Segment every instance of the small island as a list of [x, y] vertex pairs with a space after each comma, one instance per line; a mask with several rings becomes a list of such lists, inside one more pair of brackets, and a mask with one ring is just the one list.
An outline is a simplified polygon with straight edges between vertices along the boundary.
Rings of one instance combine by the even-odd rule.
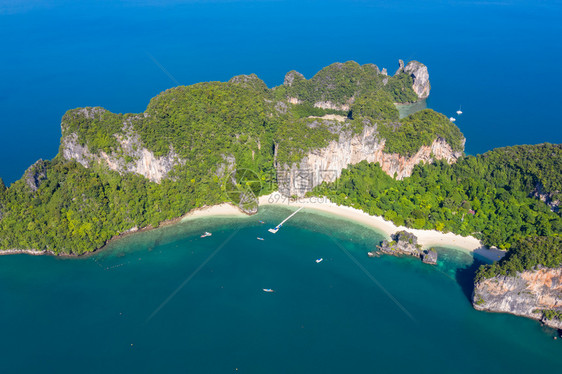
[[[438, 256], [436, 251], [432, 247], [424, 251], [418, 242], [418, 238], [412, 233], [405, 231], [399, 231], [391, 236], [392, 240], [384, 240], [376, 247], [383, 253], [397, 256], [400, 255], [405, 255], [418, 257], [425, 263], [434, 265], [437, 264], [437, 260]], [[367, 253], [371, 257], [376, 257], [377, 253], [373, 251]]]
[[197, 209], [222, 204], [249, 213], [256, 213], [260, 198], [275, 192], [292, 199], [323, 197], [336, 206], [357, 210], [392, 227], [393, 240], [381, 243], [380, 252], [418, 256], [426, 263], [437, 264], [437, 253], [428, 246], [422, 247], [414, 234], [396, 228], [441, 234], [444, 241], [452, 235], [472, 241], [471, 251], [483, 245], [508, 252], [503, 260], [480, 269], [475, 279], [474, 304], [476, 309], [506, 312], [537, 319], [558, 328], [562, 309], [559, 286], [562, 282], [562, 217], [559, 209], [562, 187], [562, 146], [551, 143], [498, 148], [477, 156], [464, 155], [465, 136], [449, 118], [430, 109], [422, 109], [401, 119], [396, 104], [416, 103], [427, 98], [430, 92], [428, 68], [418, 61], [402, 62], [393, 77], [373, 64], [360, 65], [352, 61], [330, 65], [308, 79], [294, 70], [286, 74], [283, 85], [269, 89], [255, 74], [235, 76], [227, 82], [207, 82], [171, 88], [153, 98], [143, 113], [116, 114], [97, 106], [69, 110], [62, 118], [60, 150], [53, 160], [39, 160], [29, 167], [22, 178], [8, 187], [0, 180], [0, 253], [83, 255], [103, 247], [113, 238], [176, 221]]

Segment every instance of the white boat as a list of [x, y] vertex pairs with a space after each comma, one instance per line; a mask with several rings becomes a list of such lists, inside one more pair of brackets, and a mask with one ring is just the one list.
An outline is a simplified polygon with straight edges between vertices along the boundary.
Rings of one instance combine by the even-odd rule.
[[257, 239], [263, 241], [264, 239], [265, 238], [257, 237]]
[[204, 238], [207, 237], [212, 236], [212, 233], [208, 232], [206, 232], [200, 236], [202, 237], [200, 238]]
[[458, 108], [460, 109], [456, 111], [457, 115], [461, 115], [463, 113], [461, 109], [461, 107]]
[[323, 258], [320, 258], [315, 260], [317, 264], [318, 263], [319, 263], [323, 261]]
[[274, 291], [273, 289], [265, 289], [264, 287], [263, 291], [269, 293], [275, 292]]
[[448, 119], [452, 122], [455, 122], [457, 120], [453, 117], [451, 117]]

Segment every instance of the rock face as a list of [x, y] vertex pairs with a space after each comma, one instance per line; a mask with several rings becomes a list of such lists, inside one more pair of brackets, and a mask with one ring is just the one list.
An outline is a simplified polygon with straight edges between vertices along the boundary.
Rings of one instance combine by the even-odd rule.
[[[392, 235], [392, 241], [384, 240], [376, 247], [380, 252], [396, 256], [401, 255], [406, 255], [420, 258], [425, 263], [435, 265], [437, 262], [437, 253], [433, 248], [424, 252], [418, 242], [417, 237], [412, 233], [405, 231], [399, 231]], [[373, 251], [368, 253], [369, 257], [377, 257], [377, 253]]]
[[398, 61], [400, 66], [396, 73], [397, 74], [403, 72], [410, 75], [413, 79], [413, 87], [412, 87], [414, 91], [420, 99], [424, 99], [428, 97], [430, 92], [430, 88], [429, 75], [427, 67], [423, 64], [417, 61], [410, 61], [404, 68], [404, 62], [401, 60]]
[[559, 313], [562, 317], [562, 268], [541, 268], [533, 271], [525, 271], [514, 276], [499, 276], [479, 281], [475, 286], [473, 294], [473, 304], [475, 309], [484, 311], [508, 313], [538, 320], [553, 328], [562, 329], [562, 320], [551, 315]]
[[559, 212], [560, 200], [554, 197], [560, 193], [560, 191], [549, 192], [545, 191], [544, 187], [541, 183], [537, 183], [534, 190], [530, 194], [530, 196], [538, 199], [546, 203], [550, 207], [553, 212]]
[[283, 84], [287, 86], [292, 86], [293, 83], [295, 79], [299, 80], [300, 79], [304, 80], [305, 79], [303, 75], [302, 74], [294, 70], [287, 73], [284, 79], [284, 83]]
[[407, 157], [396, 154], [384, 153], [385, 140], [379, 137], [375, 126], [365, 126], [362, 133], [355, 135], [350, 132], [342, 132], [339, 136], [339, 140], [330, 142], [327, 147], [309, 152], [298, 164], [289, 165], [277, 165], [279, 191], [286, 196], [296, 196], [301, 197], [323, 182], [333, 182], [340, 177], [342, 169], [365, 160], [372, 163], [378, 162], [383, 170], [389, 175], [401, 179], [410, 176], [415, 165], [421, 162], [431, 163], [435, 159], [443, 159], [452, 164], [461, 156], [463, 152], [454, 152], [444, 139], [438, 138], [429, 146], [422, 146], [414, 156]]
[[317, 108], [334, 110], [343, 111], [348, 111], [351, 109], [351, 105], [354, 101], [355, 99], [356, 98], [352, 97], [347, 101], [347, 103], [339, 105], [334, 103], [330, 101], [323, 101], [315, 102], [313, 106]]
[[436, 265], [437, 263], [438, 256], [436, 251], [432, 248], [431, 248], [423, 253], [421, 256], [422, 262], [429, 264]]
[[27, 169], [24, 175], [24, 179], [26, 184], [31, 190], [32, 192], [36, 192], [40, 186], [41, 182], [47, 178], [47, 170], [45, 161], [39, 159], [38, 161]]
[[418, 243], [417, 238], [415, 235], [406, 231], [399, 231], [391, 236], [393, 241], [383, 240], [381, 244], [376, 247], [384, 253], [394, 255], [408, 255], [412, 256], [419, 257], [423, 254], [421, 247]]
[[129, 172], [140, 174], [151, 181], [159, 183], [162, 179], [166, 177], [173, 167], [184, 162], [172, 149], [167, 156], [157, 157], [150, 151], [143, 147], [139, 137], [126, 122], [123, 129], [124, 135], [115, 135], [123, 151], [120, 155], [115, 153], [108, 154], [102, 151], [98, 154], [91, 153], [86, 145], [79, 145], [77, 134], [72, 134], [63, 138], [61, 142], [60, 154], [67, 160], [74, 159], [85, 167], [88, 168], [97, 163], [105, 164], [110, 169], [120, 173]]

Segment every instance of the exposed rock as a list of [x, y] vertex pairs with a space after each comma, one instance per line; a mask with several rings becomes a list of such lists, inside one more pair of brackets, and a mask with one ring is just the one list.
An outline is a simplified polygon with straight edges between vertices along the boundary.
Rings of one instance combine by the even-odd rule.
[[259, 204], [258, 199], [252, 191], [248, 190], [249, 191], [243, 192], [240, 196], [240, 200], [238, 204], [239, 209], [248, 215], [252, 215], [257, 213]]
[[106, 109], [99, 107], [86, 107], [78, 110], [78, 114], [79, 113], [85, 117], [91, 119], [95, 119], [97, 116], [98, 118], [102, 115], [108, 112]]
[[41, 182], [47, 178], [47, 173], [46, 162], [40, 159], [27, 169], [24, 175], [24, 179], [26, 184], [31, 190], [32, 192], [36, 192], [40, 186]]
[[288, 108], [287, 104], [283, 101], [279, 101], [275, 104], [274, 108], [277, 112], [277, 113], [282, 115], [287, 113], [288, 109]]
[[108, 154], [102, 150], [99, 154], [94, 154], [90, 152], [87, 145], [79, 145], [77, 134], [71, 134], [63, 138], [61, 142], [60, 154], [67, 160], [74, 159], [85, 167], [88, 168], [97, 163], [104, 164], [110, 169], [120, 173], [129, 172], [136, 173], [142, 175], [151, 181], [159, 183], [162, 179], [167, 177], [169, 173], [176, 165], [186, 163], [171, 149], [167, 156], [157, 157], [150, 151], [144, 147], [137, 133], [132, 130], [128, 123], [125, 123], [123, 130], [124, 135], [115, 134], [121, 148], [122, 152]]
[[[306, 118], [315, 118], [329, 120], [334, 120], [340, 122], [344, 122], [349, 118], [342, 115], [332, 114], [327, 114], [320, 117], [321, 116], [309, 116]], [[310, 127], [311, 124], [306, 125]], [[317, 122], [312, 122], [315, 123]]]
[[421, 257], [423, 253], [421, 246], [417, 241], [417, 237], [413, 234], [409, 232], [405, 231], [399, 231], [391, 236], [393, 241], [383, 240], [381, 244], [377, 246], [380, 251], [387, 254], [396, 255], [408, 255], [417, 257]]
[[369, 257], [378, 257], [379, 253], [389, 254], [394, 256], [405, 255], [417, 257], [421, 259], [425, 263], [435, 265], [437, 262], [437, 253], [432, 247], [430, 250], [424, 251], [418, 243], [417, 237], [412, 233], [405, 231], [399, 231], [392, 235], [391, 234], [392, 241], [384, 240], [377, 247], [378, 251], [367, 252]]
[[283, 84], [287, 86], [292, 86], [293, 83], [295, 79], [300, 80], [300, 79], [304, 80], [305, 78], [302, 74], [294, 70], [289, 72], [285, 75], [284, 82]]
[[364, 68], [371, 68], [376, 72], [374, 73], [379, 74], [381, 73], [380, 70], [377, 65], [370, 63], [364, 65]]
[[422, 261], [425, 263], [429, 264], [436, 265], [437, 263], [438, 256], [436, 251], [432, 248], [431, 249], [424, 251], [424, 252], [421, 256]]
[[551, 327], [562, 329], [562, 320], [551, 315], [559, 313], [562, 317], [562, 268], [540, 268], [536, 270], [518, 273], [514, 276], [506, 276], [500, 275], [492, 278], [480, 280], [475, 286], [473, 294], [473, 304], [475, 309], [484, 311], [508, 313], [538, 320]]
[[[424, 99], [428, 97], [430, 92], [430, 88], [429, 75], [427, 67], [423, 64], [419, 62], [415, 61], [411, 61], [401, 70], [413, 77], [413, 87], [412, 87], [414, 91], [420, 99]], [[404, 64], [400, 59], [402, 65]]]
[[314, 103], [314, 107], [324, 109], [328, 109], [342, 111], [349, 111], [350, 107], [354, 100], [354, 96], [348, 100], [346, 104], [336, 104], [330, 101], [321, 101]]
[[234, 156], [232, 155], [222, 155], [224, 162], [220, 163], [217, 167], [215, 174], [217, 177], [221, 179], [230, 174], [236, 171], [236, 160]]
[[375, 126], [369, 126], [365, 125], [362, 133], [354, 135], [350, 132], [340, 132], [338, 141], [332, 141], [324, 148], [313, 150], [306, 155], [300, 162], [290, 165], [276, 165], [280, 192], [286, 196], [297, 196], [301, 197], [323, 182], [333, 182], [340, 177], [342, 170], [348, 166], [365, 160], [372, 163], [378, 162], [383, 170], [389, 175], [401, 179], [410, 176], [415, 165], [421, 162], [431, 163], [434, 159], [438, 160], [442, 159], [453, 164], [463, 153], [454, 151], [444, 139], [438, 138], [429, 146], [422, 146], [414, 156], [407, 157], [396, 154], [384, 153], [385, 139], [379, 138]]
[[234, 83], [240, 85], [244, 87], [251, 88], [257, 90], [264, 91], [268, 89], [267, 85], [255, 74], [248, 75], [239, 75], [234, 77], [229, 80], [229, 82]]
[[534, 190], [530, 193], [530, 197], [536, 198], [546, 203], [550, 207], [553, 212], [558, 212], [560, 204], [560, 200], [554, 196], [559, 196], [560, 191], [548, 192], [544, 189], [544, 187], [541, 183], [537, 183]]
[[385, 68], [383, 68], [381, 72], [381, 74], [387, 76], [388, 74], [387, 69]]
[[396, 72], [395, 75], [399, 74], [399, 73], [403, 72], [404, 68], [404, 61], [400, 59], [399, 60], [399, 67]]

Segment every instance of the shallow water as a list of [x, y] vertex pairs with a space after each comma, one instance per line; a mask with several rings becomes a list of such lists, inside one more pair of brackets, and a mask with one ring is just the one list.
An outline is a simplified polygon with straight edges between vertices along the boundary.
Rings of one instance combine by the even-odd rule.
[[421, 100], [419, 101], [414, 103], [404, 104], [397, 104], [396, 107], [398, 109], [399, 113], [399, 117], [402, 118], [406, 117], [416, 112], [427, 108], [427, 104], [426, 100]]
[[[474, 311], [468, 299], [474, 267], [472, 255], [458, 250], [439, 248], [440, 261], [437, 266], [426, 265], [415, 259], [386, 256], [370, 259], [365, 254], [383, 238], [376, 231], [343, 219], [301, 211], [274, 235], [266, 230], [280, 222], [291, 210], [279, 207], [264, 207], [257, 216], [245, 218], [204, 218], [126, 237], [91, 257], [73, 259], [20, 255], [0, 257], [0, 328], [4, 335], [0, 343], [3, 372], [155, 372], [221, 373], [236, 370], [249, 373], [361, 372], [475, 372], [538, 371], [556, 369], [562, 362], [562, 342], [552, 340], [553, 331], [541, 328], [537, 322], [507, 315]], [[200, 239], [203, 231], [212, 231], [212, 237]], [[264, 293], [262, 288], [272, 288], [276, 292]], [[38, 359], [29, 360], [30, 351]]]

